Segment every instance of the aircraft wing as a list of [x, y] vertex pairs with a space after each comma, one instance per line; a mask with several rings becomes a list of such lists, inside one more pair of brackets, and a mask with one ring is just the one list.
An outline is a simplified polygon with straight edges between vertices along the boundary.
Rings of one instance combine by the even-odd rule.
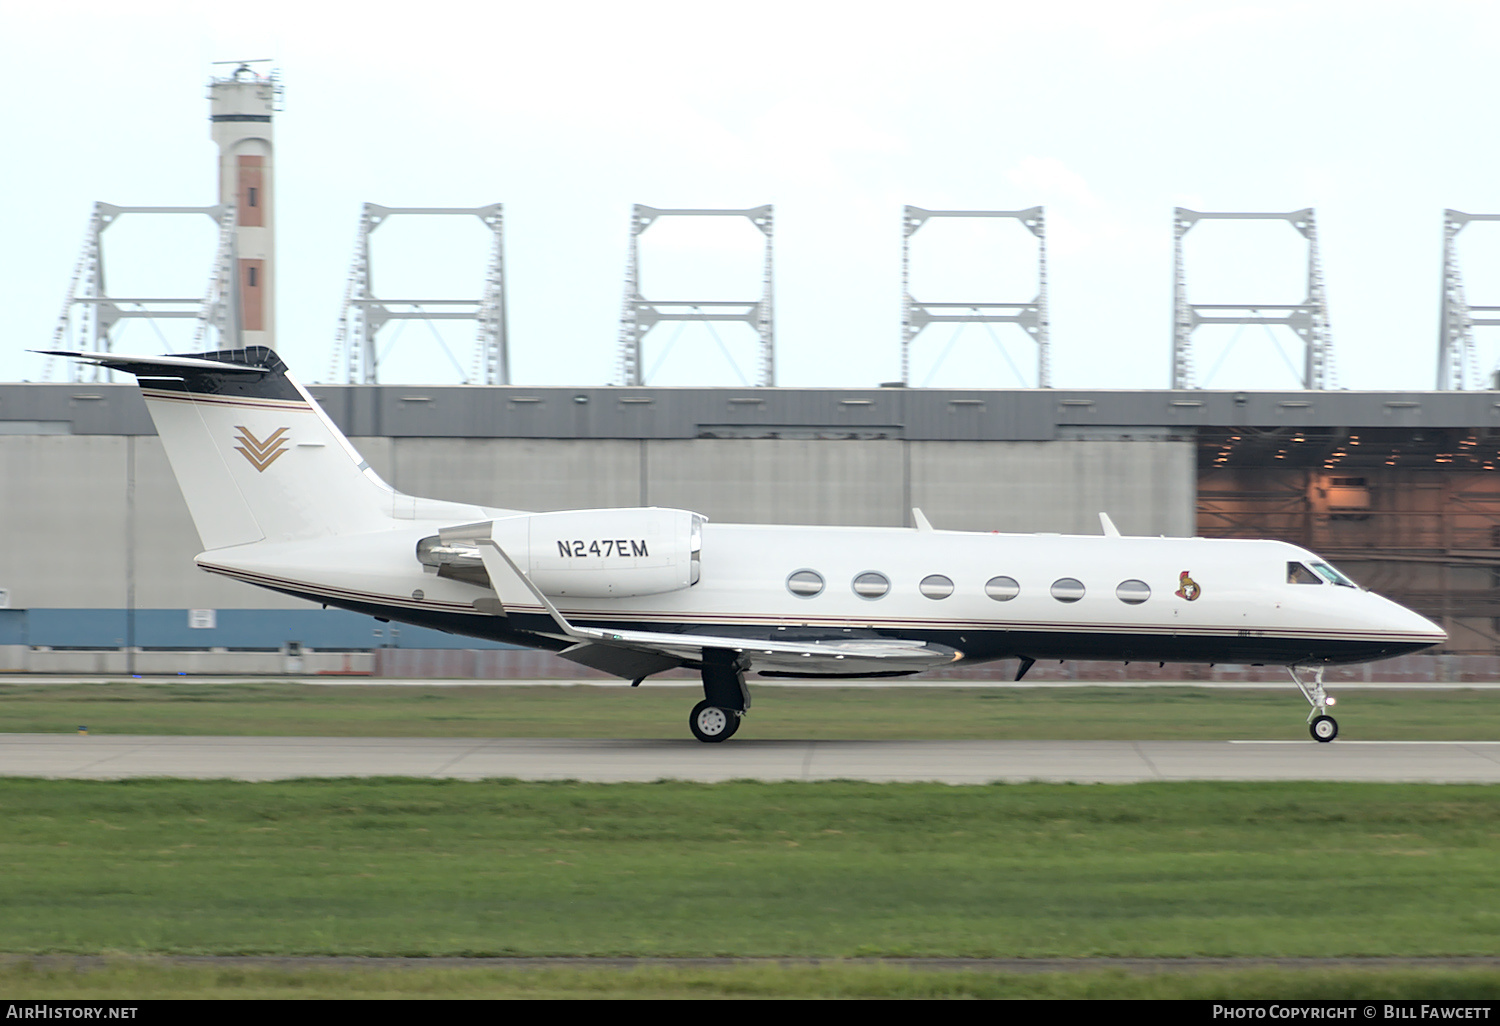
[[706, 649], [728, 650], [744, 656], [753, 669], [782, 673], [859, 676], [869, 674], [913, 673], [954, 662], [962, 654], [952, 649], [899, 639], [861, 639], [802, 642], [782, 642], [693, 634], [634, 631], [605, 631], [569, 625], [569, 636], [584, 646], [559, 653], [567, 658], [613, 672], [613, 666], [627, 662], [615, 653], [621, 651], [658, 656], [662, 665], [647, 672], [655, 672], [688, 662], [700, 662]]
[[560, 635], [576, 643], [559, 654], [574, 661], [633, 679], [702, 659], [706, 649], [734, 651], [744, 657], [751, 668], [773, 672], [831, 676], [918, 672], [958, 660], [963, 654], [951, 648], [902, 639], [868, 638], [815, 641], [775, 641], [711, 635], [589, 628], [572, 625], [493, 539], [485, 538], [477, 541], [487, 571], [503, 601], [516, 584], [544, 607], [558, 627]]

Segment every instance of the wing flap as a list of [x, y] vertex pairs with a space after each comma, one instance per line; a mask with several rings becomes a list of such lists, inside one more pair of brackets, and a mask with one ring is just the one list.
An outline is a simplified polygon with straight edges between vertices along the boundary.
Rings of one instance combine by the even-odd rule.
[[681, 659], [656, 652], [590, 642], [574, 645], [558, 653], [562, 658], [630, 680], [636, 680], [683, 665]]

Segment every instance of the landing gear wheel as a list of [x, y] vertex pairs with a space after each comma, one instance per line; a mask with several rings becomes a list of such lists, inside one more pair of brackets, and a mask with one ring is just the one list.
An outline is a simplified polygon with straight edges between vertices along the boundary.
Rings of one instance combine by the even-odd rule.
[[1319, 715], [1310, 721], [1309, 728], [1311, 736], [1317, 741], [1326, 743], [1335, 739], [1338, 734], [1338, 726], [1335, 719], [1326, 715]]
[[690, 728], [694, 736], [701, 742], [710, 743], [722, 742], [732, 736], [737, 730], [740, 723], [740, 715], [737, 711], [724, 709], [710, 704], [705, 700], [695, 706], [690, 715]]

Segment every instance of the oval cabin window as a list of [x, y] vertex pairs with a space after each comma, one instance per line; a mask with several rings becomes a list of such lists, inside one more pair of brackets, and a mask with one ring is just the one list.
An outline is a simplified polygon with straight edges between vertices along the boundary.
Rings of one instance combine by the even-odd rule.
[[922, 595], [930, 599], [943, 599], [951, 595], [954, 590], [954, 585], [951, 579], [943, 575], [934, 575], [923, 578], [918, 587]]
[[787, 588], [791, 593], [800, 597], [812, 597], [820, 594], [824, 587], [824, 580], [820, 574], [811, 570], [800, 570], [790, 575], [787, 580]]
[[1141, 604], [1149, 599], [1151, 591], [1148, 585], [1142, 581], [1133, 579], [1121, 582], [1116, 589], [1117, 598], [1127, 604]]
[[886, 576], [877, 572], [866, 572], [858, 575], [853, 582], [853, 589], [855, 594], [866, 599], [877, 599], [884, 596], [890, 590], [890, 582]]
[[1008, 601], [1018, 596], [1020, 590], [1018, 582], [1013, 578], [1006, 576], [997, 576], [986, 582], [985, 592], [988, 597], [996, 601]]
[[1085, 596], [1085, 587], [1079, 580], [1071, 578], [1063, 578], [1054, 582], [1051, 588], [1051, 594], [1057, 601], [1070, 603], [1078, 601]]

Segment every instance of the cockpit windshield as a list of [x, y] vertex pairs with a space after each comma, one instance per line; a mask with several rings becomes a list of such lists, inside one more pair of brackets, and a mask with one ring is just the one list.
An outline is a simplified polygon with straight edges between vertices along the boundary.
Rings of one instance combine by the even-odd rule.
[[1325, 582], [1339, 586], [1359, 589], [1354, 582], [1335, 568], [1325, 562], [1309, 562], [1312, 569], [1300, 562], [1290, 561], [1287, 565], [1287, 583], [1292, 584], [1319, 585]]
[[1323, 583], [1321, 578], [1301, 563], [1293, 561], [1287, 563], [1287, 583], [1292, 584], [1305, 584], [1318, 585]]
[[1341, 586], [1352, 588], [1358, 587], [1354, 582], [1338, 570], [1327, 563], [1315, 562], [1311, 564], [1313, 570], [1330, 583]]

